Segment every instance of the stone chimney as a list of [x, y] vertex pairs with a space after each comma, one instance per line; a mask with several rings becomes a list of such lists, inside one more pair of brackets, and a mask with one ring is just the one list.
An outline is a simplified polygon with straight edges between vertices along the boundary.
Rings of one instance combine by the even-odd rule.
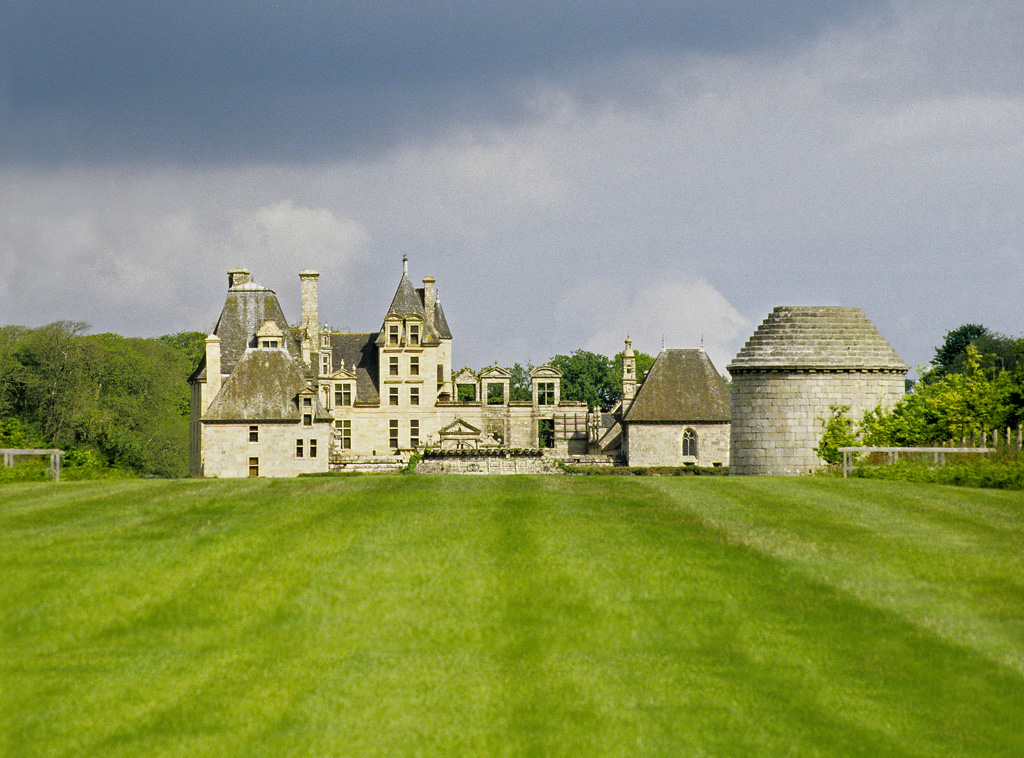
[[424, 305], [426, 325], [425, 333], [432, 335], [435, 331], [434, 317], [435, 313], [435, 278], [428, 276], [423, 279], [424, 291]]
[[203, 389], [202, 402], [202, 411], [204, 415], [212, 401], [220, 391], [222, 382], [221, 365], [221, 340], [216, 334], [209, 334], [205, 341], [206, 369], [206, 383]]
[[250, 280], [250, 271], [243, 268], [237, 268], [227, 271], [229, 288], [242, 284], [248, 283]]
[[305, 270], [299, 273], [301, 283], [302, 329], [309, 335], [310, 339], [314, 339], [319, 331], [318, 302], [318, 271]]

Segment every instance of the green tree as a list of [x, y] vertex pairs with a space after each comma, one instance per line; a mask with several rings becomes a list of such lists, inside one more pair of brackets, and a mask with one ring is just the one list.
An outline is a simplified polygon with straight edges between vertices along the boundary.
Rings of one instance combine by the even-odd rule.
[[517, 362], [507, 370], [511, 373], [510, 384], [510, 401], [532, 401], [532, 382], [529, 371], [534, 367], [528, 360], [526, 368]]
[[[561, 388], [561, 397], [566, 400], [585, 402], [591, 410], [598, 408], [609, 409], [621, 396], [621, 377], [615, 377], [612, 361], [605, 356], [583, 350], [577, 350], [570, 355], [556, 355], [548, 363], [562, 371]], [[615, 388], [618, 379], [618, 389]]]
[[841, 447], [854, 446], [858, 444], [857, 436], [854, 431], [854, 421], [847, 416], [850, 410], [850, 406], [833, 404], [829, 406], [829, 418], [821, 418], [823, 433], [818, 445], [814, 448], [814, 452], [827, 463], [834, 465], [842, 461]]

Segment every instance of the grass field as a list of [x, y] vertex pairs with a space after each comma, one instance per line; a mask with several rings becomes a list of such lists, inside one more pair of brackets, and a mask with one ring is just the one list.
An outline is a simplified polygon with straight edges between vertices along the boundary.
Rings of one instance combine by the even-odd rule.
[[23, 756], [674, 756], [1024, 756], [1024, 493], [863, 480], [741, 478], [364, 476], [334, 479], [223, 481], [132, 481], [8, 485], [0, 489], [0, 756]]

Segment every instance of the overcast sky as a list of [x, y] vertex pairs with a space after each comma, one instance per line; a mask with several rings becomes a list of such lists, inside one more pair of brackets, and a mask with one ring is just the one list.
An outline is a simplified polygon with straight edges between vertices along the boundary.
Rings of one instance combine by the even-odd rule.
[[775, 305], [828, 304], [859, 306], [911, 366], [927, 362], [947, 331], [970, 321], [1013, 336], [1024, 335], [1024, 5], [1018, 0], [678, 0], [569, 2], [246, 0], [0, 0], [0, 323], [36, 326], [59, 319], [87, 321], [94, 330], [146, 336], [212, 328], [224, 300], [227, 269], [241, 265], [278, 293], [292, 322], [299, 322], [299, 270], [321, 271], [321, 321], [356, 332], [378, 330], [408, 254], [413, 280], [434, 275], [453, 332], [455, 365], [543, 361], [581, 347], [612, 355], [628, 332], [639, 350], [705, 345], [720, 371]]

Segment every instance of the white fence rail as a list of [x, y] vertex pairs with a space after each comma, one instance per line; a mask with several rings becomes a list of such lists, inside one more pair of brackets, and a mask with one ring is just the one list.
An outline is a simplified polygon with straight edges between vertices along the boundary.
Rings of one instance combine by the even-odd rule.
[[861, 452], [872, 453], [886, 453], [890, 464], [897, 463], [900, 453], [932, 453], [934, 464], [939, 465], [945, 465], [945, 453], [967, 453], [984, 454], [993, 452], [995, 448], [985, 447], [886, 447], [852, 446], [837, 448], [843, 455], [843, 475], [846, 479], [852, 469], [852, 454]]

